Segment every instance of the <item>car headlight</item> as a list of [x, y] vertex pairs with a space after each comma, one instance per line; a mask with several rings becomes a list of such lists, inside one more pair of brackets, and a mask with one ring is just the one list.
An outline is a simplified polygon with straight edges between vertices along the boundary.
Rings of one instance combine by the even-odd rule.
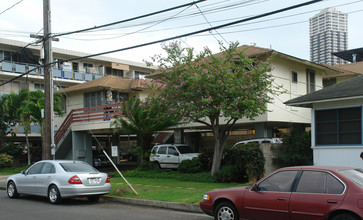
[[209, 199], [209, 195], [208, 194], [204, 194], [203, 196], [203, 200], [204, 200], [208, 201]]

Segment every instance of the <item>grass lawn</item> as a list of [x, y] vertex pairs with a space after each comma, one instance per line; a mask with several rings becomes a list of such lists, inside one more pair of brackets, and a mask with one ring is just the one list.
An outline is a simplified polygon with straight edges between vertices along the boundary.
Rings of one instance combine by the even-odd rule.
[[197, 205], [202, 199], [204, 193], [211, 190], [239, 186], [243, 185], [241, 184], [211, 183], [193, 182], [182, 181], [173, 179], [166, 179], [144, 178], [127, 177], [127, 180], [138, 193], [139, 195], [134, 194], [133, 192], [121, 177], [115, 177], [111, 179], [112, 189], [109, 195], [114, 196], [119, 196], [123, 197], [132, 198], [163, 201], [170, 202], [175, 202], [189, 204], [193, 204]]
[[[127, 180], [138, 193], [138, 195], [134, 194], [133, 192], [120, 176], [116, 175], [111, 178], [112, 189], [109, 195], [149, 200], [153, 200], [197, 205], [202, 199], [204, 193], [211, 190], [247, 185], [250, 184], [222, 183], [217, 183], [211, 182], [211, 179], [208, 173], [192, 174], [182, 174], [178, 172], [148, 171], [133, 171], [123, 172]], [[17, 173], [27, 169], [27, 167], [22, 167], [18, 168], [0, 168], [0, 175], [9, 175]]]

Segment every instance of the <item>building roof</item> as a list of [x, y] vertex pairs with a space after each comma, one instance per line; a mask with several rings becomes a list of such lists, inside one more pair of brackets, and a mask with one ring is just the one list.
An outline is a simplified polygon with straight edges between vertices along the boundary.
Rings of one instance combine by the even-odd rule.
[[142, 86], [142, 82], [145, 82], [145, 80], [136, 80], [128, 78], [123, 78], [116, 76], [111, 75], [107, 75], [107, 76], [87, 82], [69, 87], [58, 91], [58, 93], [71, 93], [83, 91], [82, 92], [105, 90], [111, 90], [115, 91], [128, 92], [137, 90], [141, 90]]
[[312, 108], [313, 103], [319, 103], [333, 101], [345, 100], [350, 99], [363, 98], [363, 75], [358, 76], [337, 84], [332, 85], [324, 88], [315, 92], [304, 95], [286, 102], [284, 104], [291, 106], [307, 107]]
[[[343, 51], [331, 53], [334, 55], [340, 58], [350, 62], [360, 62], [363, 61], [363, 48], [359, 48], [355, 49], [347, 50]], [[355, 56], [355, 61], [354, 61], [353, 57]]]
[[[319, 64], [306, 60], [299, 58], [270, 49], [254, 46], [247, 45], [243, 45], [236, 48], [239, 50], [243, 50], [246, 56], [251, 57], [259, 57], [265, 55], [269, 55], [274, 53], [283, 58], [308, 65], [320, 69], [336, 72], [337, 73], [342, 72], [335, 69], [334, 69], [329, 66]], [[157, 72], [149, 75], [148, 78], [156, 78], [160, 77], [161, 72]], [[219, 56], [223, 54], [223, 52], [218, 53], [214, 56]]]

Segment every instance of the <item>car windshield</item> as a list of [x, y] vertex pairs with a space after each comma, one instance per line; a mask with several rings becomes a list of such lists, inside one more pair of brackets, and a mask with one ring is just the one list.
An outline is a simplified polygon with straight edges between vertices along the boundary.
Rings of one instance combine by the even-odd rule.
[[347, 170], [343, 170], [337, 171], [349, 179], [362, 188], [363, 188], [363, 170], [361, 169], [351, 169]]
[[60, 163], [60, 166], [67, 172], [99, 172], [96, 169], [89, 165], [84, 163], [66, 162], [64, 163]]
[[181, 145], [183, 146], [177, 146], [178, 149], [181, 154], [192, 153], [194, 153], [189, 146], [185, 145]]

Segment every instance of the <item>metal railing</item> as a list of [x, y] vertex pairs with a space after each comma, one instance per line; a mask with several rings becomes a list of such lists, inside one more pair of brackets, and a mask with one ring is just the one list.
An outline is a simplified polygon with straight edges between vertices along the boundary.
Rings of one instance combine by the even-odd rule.
[[103, 121], [110, 121], [112, 118], [117, 117], [123, 117], [120, 113], [120, 108], [122, 103], [116, 103], [114, 104], [106, 105], [89, 107], [76, 109], [71, 110], [71, 111], [61, 125], [55, 134], [54, 141], [55, 139], [55, 142], [56, 146], [59, 142], [64, 136], [72, 124], [78, 122], [83, 122], [98, 121], [96, 120]]

